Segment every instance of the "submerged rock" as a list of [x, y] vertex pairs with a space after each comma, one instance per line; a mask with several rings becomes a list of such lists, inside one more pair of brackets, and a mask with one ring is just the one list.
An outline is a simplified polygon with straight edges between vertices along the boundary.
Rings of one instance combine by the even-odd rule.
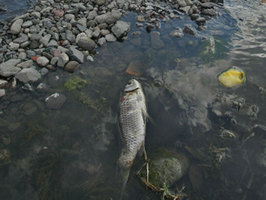
[[178, 153], [174, 153], [169, 151], [165, 149], [159, 149], [151, 158], [150, 170], [150, 174], [149, 178], [151, 183], [156, 186], [159, 187], [164, 187], [164, 185], [168, 187], [169, 187], [182, 178], [186, 173], [189, 166], [189, 161], [185, 156]]
[[55, 93], [51, 95], [45, 99], [46, 106], [51, 109], [60, 109], [62, 107], [66, 100], [66, 96], [62, 94], [56, 93]]

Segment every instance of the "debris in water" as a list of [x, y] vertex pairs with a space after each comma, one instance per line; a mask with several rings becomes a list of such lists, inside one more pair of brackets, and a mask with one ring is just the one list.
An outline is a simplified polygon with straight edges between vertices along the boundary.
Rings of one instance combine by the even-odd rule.
[[233, 87], [238, 85], [242, 85], [245, 81], [245, 75], [244, 73], [240, 68], [236, 67], [232, 67], [218, 75], [218, 79], [221, 84], [226, 87]]

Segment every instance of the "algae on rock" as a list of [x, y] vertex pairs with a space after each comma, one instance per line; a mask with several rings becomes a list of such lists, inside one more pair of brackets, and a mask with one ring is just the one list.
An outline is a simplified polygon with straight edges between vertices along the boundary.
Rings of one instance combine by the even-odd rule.
[[70, 91], [77, 90], [82, 88], [86, 85], [88, 85], [91, 83], [89, 82], [91, 81], [82, 79], [79, 77], [74, 77], [70, 79], [69, 79], [64, 83], [64, 87], [68, 90]]

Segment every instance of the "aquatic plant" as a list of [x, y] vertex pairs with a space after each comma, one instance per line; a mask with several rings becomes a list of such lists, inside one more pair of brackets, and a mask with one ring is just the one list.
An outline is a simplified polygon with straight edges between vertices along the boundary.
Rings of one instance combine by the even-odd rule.
[[82, 78], [75, 76], [77, 77], [74, 77], [70, 79], [69, 79], [64, 83], [64, 87], [68, 90], [70, 91], [77, 90], [82, 88], [86, 85], [89, 85], [90, 83], [90, 81], [88, 80], [80, 79]]

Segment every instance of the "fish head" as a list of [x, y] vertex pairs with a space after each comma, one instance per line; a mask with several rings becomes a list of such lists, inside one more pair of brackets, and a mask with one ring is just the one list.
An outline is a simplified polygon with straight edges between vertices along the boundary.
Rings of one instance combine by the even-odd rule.
[[137, 80], [133, 79], [131, 79], [126, 85], [124, 91], [124, 92], [128, 92], [126, 93], [131, 92], [132, 92], [138, 89], [141, 89], [141, 85]]

